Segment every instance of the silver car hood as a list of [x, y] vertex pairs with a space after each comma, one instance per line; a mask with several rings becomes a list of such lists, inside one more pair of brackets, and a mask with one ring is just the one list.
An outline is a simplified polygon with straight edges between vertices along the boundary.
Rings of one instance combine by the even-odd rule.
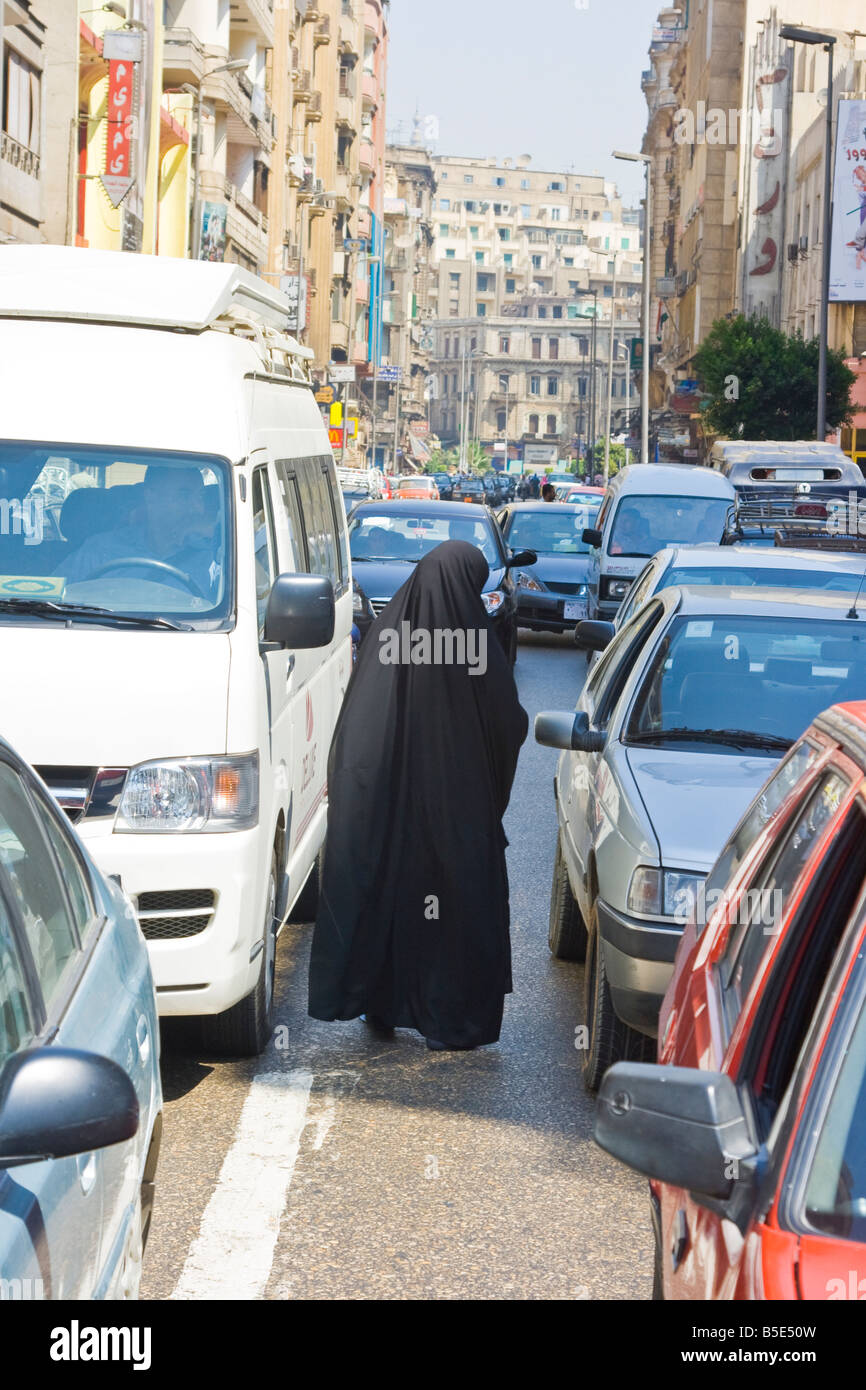
[[660, 846], [662, 863], [667, 867], [693, 869], [702, 873], [709, 870], [744, 811], [775, 768], [778, 760], [765, 756], [744, 755], [736, 752], [683, 751], [664, 748], [630, 748], [625, 749], [628, 763], [636, 782]]

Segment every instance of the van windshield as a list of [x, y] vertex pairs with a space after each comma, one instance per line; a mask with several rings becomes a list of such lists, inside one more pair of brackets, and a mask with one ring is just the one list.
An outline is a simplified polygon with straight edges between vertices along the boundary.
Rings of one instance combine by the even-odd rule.
[[718, 543], [724, 531], [729, 501], [723, 498], [709, 498], [696, 496], [648, 495], [630, 495], [622, 499], [615, 516], [608, 545], [608, 554], [636, 557], [649, 557], [672, 544]]
[[33, 614], [43, 603], [48, 617], [58, 608], [72, 621], [97, 620], [88, 610], [101, 609], [106, 622], [120, 617], [161, 620], [185, 628], [222, 627], [231, 609], [230, 470], [225, 460], [204, 456], [71, 445], [0, 441], [0, 622], [14, 621], [18, 608]]

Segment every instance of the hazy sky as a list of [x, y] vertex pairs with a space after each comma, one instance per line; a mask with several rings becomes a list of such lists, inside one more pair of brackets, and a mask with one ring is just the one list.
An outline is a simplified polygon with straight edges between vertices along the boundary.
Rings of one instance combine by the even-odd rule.
[[635, 203], [643, 194], [642, 168], [612, 160], [612, 149], [639, 150], [646, 123], [646, 104], [640, 85], [640, 72], [649, 66], [648, 47], [661, 0], [392, 0], [387, 120], [389, 135], [397, 135], [401, 122], [408, 138], [415, 109], [439, 119], [439, 138], [434, 147], [439, 154], [505, 157], [532, 154], [534, 168], [602, 174], [616, 180], [626, 203]]

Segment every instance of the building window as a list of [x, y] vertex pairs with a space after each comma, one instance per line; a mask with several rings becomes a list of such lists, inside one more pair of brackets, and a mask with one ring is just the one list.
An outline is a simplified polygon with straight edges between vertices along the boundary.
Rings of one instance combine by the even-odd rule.
[[499, 339], [499, 351], [503, 354], [508, 354], [510, 351], [510, 338], [507, 336], [501, 335]]
[[522, 190], [528, 190], [530, 187], [530, 180], [526, 178], [521, 179], [520, 186]]
[[553, 181], [548, 184], [548, 191], [563, 191], [564, 185], [559, 181]]
[[528, 418], [528, 433], [532, 435], [537, 435], [539, 431], [539, 416], [536, 414], [531, 414]]
[[444, 341], [444, 357], [449, 359], [450, 355], [450, 344], [451, 342], [450, 337], [446, 337]]
[[587, 394], [587, 387], [588, 383], [586, 377], [580, 377], [578, 381], [578, 394], [580, 398], [586, 398]]
[[456, 371], [452, 378], [452, 393], [456, 395], [458, 391], [458, 377]]
[[531, 354], [532, 358], [537, 360], [541, 358], [542, 339], [539, 337], [533, 337], [531, 343]]
[[479, 302], [476, 306], [476, 316], [480, 318], [486, 316], [487, 309], [485, 304], [483, 302]]
[[470, 351], [475, 352], [477, 348], [477, 338], [473, 336], [470, 343]]
[[453, 248], [447, 248], [445, 254], [447, 259], [456, 259], [456, 250]]
[[473, 201], [468, 201], [468, 200], [464, 202], [464, 206], [467, 212], [475, 213], [476, 209], [476, 203]]
[[630, 238], [623, 238], [621, 241], [621, 249], [626, 251], [630, 249]]
[[508, 278], [506, 281], [506, 294], [512, 294], [516, 293], [516, 280], [512, 278]]
[[443, 395], [446, 396], [449, 394], [449, 378], [447, 373], [444, 374]]
[[496, 422], [497, 431], [501, 433], [505, 431], [506, 427], [506, 411], [497, 411]]
[[499, 239], [504, 242], [510, 241], [510, 228], [506, 226], [498, 228]]
[[440, 224], [439, 231], [441, 236], [448, 236], [450, 231], [449, 224]]
[[605, 284], [603, 287], [603, 297], [612, 297], [612, 286], [609, 284]]
[[470, 174], [465, 174], [463, 180], [465, 184], [474, 184], [474, 176]]
[[484, 264], [484, 259], [485, 253], [482, 251], [475, 251], [475, 260], [476, 264]]
[[548, 396], [558, 396], [559, 392], [559, 378], [555, 376], [549, 376], [547, 380], [547, 392]]
[[553, 305], [553, 319], [562, 319], [563, 315], [562, 305]]
[[[459, 272], [449, 272], [449, 279], [452, 286], [459, 289], [461, 280], [461, 276]], [[455, 353], [456, 351], [456, 345], [455, 347]]]
[[512, 267], [513, 263], [513, 253], [509, 252], [504, 254], [504, 263], [506, 267]]
[[480, 229], [478, 225], [472, 225], [470, 228], [470, 235], [473, 240], [477, 240], [479, 236]]
[[542, 255], [532, 255], [531, 262], [533, 269], [542, 269], [543, 260]]
[[504, 177], [498, 176], [494, 178], [494, 183], [496, 187], [505, 187], [506, 181]]
[[[564, 265], [567, 267], [574, 267], [574, 257], [564, 257]], [[575, 284], [577, 282], [570, 282], [571, 284]]]
[[558, 221], [562, 220], [561, 216], [562, 210], [559, 206], [553, 206], [550, 210], [550, 216], [552, 221]]
[[528, 220], [531, 216], [531, 206], [525, 204], [521, 206], [521, 217]]
[[[544, 306], [539, 306], [537, 312], [537, 317], [540, 319], [547, 319], [547, 308]], [[539, 282], [535, 282], [536, 284]]]
[[554, 435], [558, 433], [557, 416], [552, 414], [547, 416], [547, 429], [546, 431], [548, 435]]
[[39, 72], [11, 48], [6, 48], [6, 56], [4, 92], [3, 129], [18, 144], [37, 154], [40, 150], [41, 79]]
[[489, 283], [492, 277], [486, 274], [479, 274], [477, 276], [477, 288], [479, 292], [484, 293], [489, 291], [491, 287]]
[[541, 391], [541, 377], [537, 375], [531, 375], [529, 384], [530, 394], [535, 395], [540, 395]]
[[559, 340], [555, 337], [551, 337], [549, 340], [549, 360], [558, 360], [559, 354]]
[[439, 203], [439, 207], [441, 211], [450, 211], [451, 206], [450, 199], [442, 198]]

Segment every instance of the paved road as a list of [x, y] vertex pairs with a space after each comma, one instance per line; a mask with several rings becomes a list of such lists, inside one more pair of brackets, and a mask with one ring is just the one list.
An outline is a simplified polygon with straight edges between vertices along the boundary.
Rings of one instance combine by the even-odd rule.
[[[417, 1035], [400, 1031], [393, 1040], [371, 1037], [361, 1023], [322, 1024], [305, 1017], [309, 927], [289, 927], [279, 942], [279, 1028], [273, 1049], [256, 1063], [218, 1062], [184, 1054], [176, 1037], [170, 1040], [162, 1062], [167, 1103], [157, 1202], [142, 1291], [145, 1298], [394, 1299], [648, 1299], [651, 1285], [651, 1241], [645, 1185], [599, 1152], [590, 1139], [593, 1107], [582, 1089], [573, 1032], [580, 1019], [581, 967], [552, 961], [546, 946], [549, 885], [556, 837], [552, 785], [556, 753], [536, 746], [530, 738], [523, 750], [508, 819], [515, 994], [507, 1001], [501, 1044], [469, 1054], [431, 1054]], [[584, 667], [566, 639], [523, 635], [517, 669], [522, 702], [532, 717], [542, 707], [572, 707]]]

